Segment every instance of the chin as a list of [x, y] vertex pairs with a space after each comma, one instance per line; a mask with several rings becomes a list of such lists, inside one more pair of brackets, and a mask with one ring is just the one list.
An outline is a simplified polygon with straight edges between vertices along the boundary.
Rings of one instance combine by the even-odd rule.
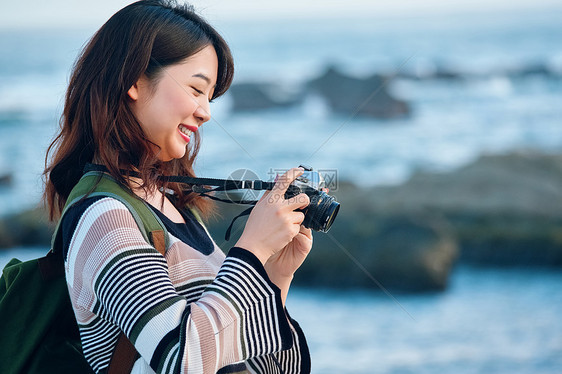
[[183, 158], [186, 154], [186, 147], [184, 147], [182, 151], [180, 151], [172, 153], [167, 154], [165, 158], [162, 159], [162, 161], [169, 162], [167, 161], [171, 161], [175, 159], [179, 159]]

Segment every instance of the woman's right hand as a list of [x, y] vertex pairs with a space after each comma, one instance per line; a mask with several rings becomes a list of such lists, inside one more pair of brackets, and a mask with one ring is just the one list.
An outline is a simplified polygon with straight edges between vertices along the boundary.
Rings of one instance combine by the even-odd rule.
[[272, 190], [266, 192], [254, 207], [246, 223], [244, 231], [236, 245], [251, 252], [264, 264], [273, 255], [285, 247], [299, 233], [301, 224], [304, 219], [304, 214], [294, 210], [305, 208], [311, 202], [306, 194], [302, 193], [290, 199], [285, 199], [285, 193], [292, 182], [304, 172], [303, 168], [293, 168], [278, 178]]

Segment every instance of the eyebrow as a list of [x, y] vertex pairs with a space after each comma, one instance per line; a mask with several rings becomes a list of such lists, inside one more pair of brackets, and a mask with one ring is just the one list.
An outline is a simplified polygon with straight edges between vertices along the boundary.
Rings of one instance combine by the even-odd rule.
[[194, 74], [192, 77], [200, 78], [207, 82], [207, 84], [211, 84], [211, 79], [205, 75], [201, 73], [196, 73], [198, 74]]

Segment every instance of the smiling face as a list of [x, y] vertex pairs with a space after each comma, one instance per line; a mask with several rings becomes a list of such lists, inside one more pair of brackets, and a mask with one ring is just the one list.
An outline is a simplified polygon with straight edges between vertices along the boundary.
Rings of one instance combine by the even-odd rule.
[[146, 76], [142, 76], [129, 90], [128, 94], [131, 100], [131, 108], [149, 140], [157, 146], [154, 150], [160, 160], [165, 161], [181, 158], [185, 155], [187, 145], [193, 132], [210, 119], [210, 100], [213, 95], [217, 79], [218, 65], [218, 59], [214, 48], [209, 45], [182, 62], [164, 67], [157, 77], [156, 82], [151, 82]]

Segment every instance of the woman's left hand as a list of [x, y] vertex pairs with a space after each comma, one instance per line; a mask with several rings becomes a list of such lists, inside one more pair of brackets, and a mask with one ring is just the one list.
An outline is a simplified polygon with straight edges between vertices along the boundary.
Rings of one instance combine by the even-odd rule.
[[288, 279], [292, 279], [294, 273], [302, 264], [311, 250], [313, 241], [311, 230], [301, 225], [299, 233], [280, 251], [270, 257], [266, 263], [265, 268], [272, 281], [279, 285], [277, 281], [282, 283]]

